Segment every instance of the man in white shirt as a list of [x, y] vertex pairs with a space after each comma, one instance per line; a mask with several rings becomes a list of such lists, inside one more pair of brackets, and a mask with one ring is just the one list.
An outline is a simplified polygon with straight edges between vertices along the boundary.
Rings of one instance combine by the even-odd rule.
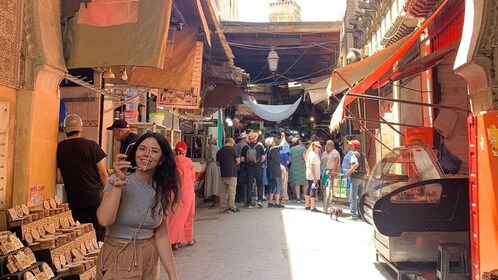
[[325, 170], [326, 174], [328, 175], [328, 179], [327, 183], [324, 187], [324, 192], [323, 190], [324, 198], [324, 212], [328, 214], [329, 202], [329, 198], [332, 194], [332, 192], [334, 181], [338, 183], [341, 175], [340, 159], [340, 155], [338, 151], [334, 147], [334, 143], [331, 139], [326, 142], [325, 150], [322, 155], [321, 160], [322, 165]]
[[305, 194], [305, 209], [314, 212], [322, 212], [315, 207], [316, 198], [318, 191], [320, 175], [320, 159], [318, 153], [322, 147], [318, 141], [315, 141], [311, 143], [309, 148], [306, 154], [306, 177], [308, 181], [308, 189]]

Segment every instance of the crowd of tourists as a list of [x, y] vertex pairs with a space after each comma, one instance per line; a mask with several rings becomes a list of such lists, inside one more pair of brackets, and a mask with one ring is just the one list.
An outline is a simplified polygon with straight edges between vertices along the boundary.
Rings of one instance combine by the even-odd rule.
[[[369, 173], [368, 164], [364, 153], [360, 152], [361, 144], [358, 140], [348, 141], [349, 149], [344, 156], [338, 140], [320, 140], [315, 136], [304, 144], [299, 136], [287, 135], [283, 132], [278, 135], [271, 135], [261, 140], [258, 132], [242, 132], [235, 140], [231, 138], [226, 139], [224, 145], [212, 159], [219, 168], [220, 173], [212, 172], [207, 172], [206, 182], [211, 182], [210, 174], [219, 174], [221, 192], [221, 198], [213, 199], [212, 207], [220, 207], [220, 213], [233, 213], [241, 211], [235, 206], [243, 203], [245, 208], [250, 209], [254, 207], [283, 208], [293, 199], [298, 203], [304, 203], [304, 209], [314, 212], [323, 212], [328, 213], [333, 189], [339, 187], [341, 180], [346, 182], [349, 194], [351, 219], [357, 219], [358, 215], [356, 205], [364, 187], [364, 179]], [[320, 196], [323, 200], [323, 210], [319, 210], [315, 205]]]

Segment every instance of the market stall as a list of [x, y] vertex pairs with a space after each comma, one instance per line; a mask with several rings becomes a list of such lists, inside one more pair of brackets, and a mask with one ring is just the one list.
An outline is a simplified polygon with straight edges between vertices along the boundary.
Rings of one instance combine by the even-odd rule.
[[445, 175], [431, 149], [425, 145], [413, 145], [413, 146], [395, 148], [375, 166], [367, 183], [365, 192], [360, 201], [360, 212], [365, 220], [374, 225], [374, 242], [377, 255], [392, 263], [407, 262], [436, 262], [438, 255], [438, 245], [443, 242], [453, 242], [469, 245], [469, 203], [468, 176], [454, 175]]

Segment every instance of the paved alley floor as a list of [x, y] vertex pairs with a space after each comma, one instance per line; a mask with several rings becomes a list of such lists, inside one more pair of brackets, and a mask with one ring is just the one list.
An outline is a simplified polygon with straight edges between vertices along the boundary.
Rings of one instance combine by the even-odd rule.
[[[395, 274], [383, 264], [375, 262], [375, 254], [372, 237], [373, 227], [362, 221], [351, 221], [343, 217], [337, 222], [324, 213], [314, 213], [304, 210], [304, 205], [292, 203], [286, 205], [286, 209], [268, 208], [264, 208], [242, 209], [238, 213], [220, 214], [218, 209], [209, 208], [207, 204], [197, 209], [194, 229], [194, 233], [197, 244], [174, 251], [174, 256], [179, 279], [185, 280], [210, 279], [238, 280], [243, 279], [270, 279], [274, 280], [325, 279], [351, 280], [360, 279], [374, 280], [379, 279], [395, 279]], [[162, 270], [160, 279], [167, 279], [166, 273]]]

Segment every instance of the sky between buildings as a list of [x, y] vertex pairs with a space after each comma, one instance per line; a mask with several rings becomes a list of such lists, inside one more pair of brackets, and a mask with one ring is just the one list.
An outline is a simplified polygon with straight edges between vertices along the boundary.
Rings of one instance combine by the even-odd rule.
[[[295, 0], [301, 7], [301, 15], [302, 21], [341, 21], [344, 16], [347, 0]], [[269, 2], [276, 2], [276, 0], [239, 0], [239, 21], [248, 22], [268, 22]]]

